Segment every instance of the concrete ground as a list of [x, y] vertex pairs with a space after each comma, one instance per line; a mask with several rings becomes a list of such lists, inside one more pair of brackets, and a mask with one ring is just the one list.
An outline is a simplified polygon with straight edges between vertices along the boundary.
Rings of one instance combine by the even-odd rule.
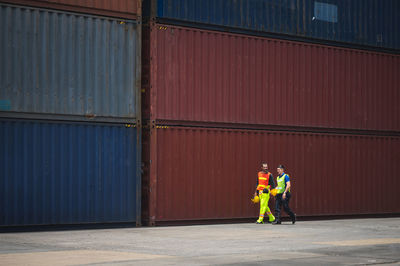
[[377, 218], [375, 219], [362, 219], [318, 221], [299, 221], [294, 225], [288, 222], [281, 225], [259, 225], [251, 223], [212, 225], [127, 228], [36, 232], [0, 233], [0, 265], [158, 265], [373, 265], [377, 264], [400, 265], [400, 218]]

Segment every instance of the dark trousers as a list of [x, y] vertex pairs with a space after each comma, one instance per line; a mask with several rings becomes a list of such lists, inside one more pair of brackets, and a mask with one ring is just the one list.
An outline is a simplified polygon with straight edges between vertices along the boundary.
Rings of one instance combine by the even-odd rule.
[[285, 211], [291, 218], [293, 221], [295, 216], [293, 212], [290, 208], [289, 206], [289, 202], [291, 197], [291, 193], [289, 192], [286, 193], [286, 197], [284, 200], [282, 197], [283, 194], [277, 194], [275, 200], [276, 200], [275, 209], [275, 217], [277, 221], [281, 221], [281, 208], [283, 204], [283, 208]]

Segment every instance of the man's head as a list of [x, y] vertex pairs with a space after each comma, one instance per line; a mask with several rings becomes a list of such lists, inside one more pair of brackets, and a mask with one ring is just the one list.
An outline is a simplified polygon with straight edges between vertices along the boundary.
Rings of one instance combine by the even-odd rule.
[[278, 174], [281, 175], [284, 173], [285, 169], [286, 168], [282, 165], [278, 165], [277, 170]]
[[268, 164], [265, 162], [263, 162], [261, 166], [262, 171], [267, 172], [268, 170]]

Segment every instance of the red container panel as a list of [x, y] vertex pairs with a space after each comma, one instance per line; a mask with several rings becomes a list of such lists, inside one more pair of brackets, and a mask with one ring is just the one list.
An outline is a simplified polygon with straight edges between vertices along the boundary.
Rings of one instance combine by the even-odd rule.
[[6, 2], [23, 5], [63, 10], [85, 13], [117, 17], [132, 19], [137, 19], [141, 14], [141, 1], [139, 0], [80, 0], [2, 0], [2, 2]]
[[151, 94], [150, 118], [156, 120], [199, 121], [206, 122], [296, 126], [351, 129], [400, 131], [400, 95], [399, 91], [400, 61], [399, 55], [363, 51], [305, 43], [248, 36], [156, 24], [151, 27], [151, 42], [150, 56], [151, 60], [150, 81]]
[[[397, 176], [400, 170], [400, 137], [389, 137], [281, 132], [196, 128], [167, 128], [153, 130], [151, 143], [150, 198], [150, 217], [153, 222], [187, 220], [248, 218], [257, 216], [258, 208], [251, 203], [250, 199], [255, 190], [257, 175], [262, 161], [268, 161], [270, 170], [276, 179], [276, 166], [281, 163], [287, 166], [287, 172], [291, 177], [293, 197], [290, 205], [299, 216], [342, 215], [400, 213], [400, 196], [397, 192], [400, 182]], [[272, 201], [269, 206], [274, 210]]]

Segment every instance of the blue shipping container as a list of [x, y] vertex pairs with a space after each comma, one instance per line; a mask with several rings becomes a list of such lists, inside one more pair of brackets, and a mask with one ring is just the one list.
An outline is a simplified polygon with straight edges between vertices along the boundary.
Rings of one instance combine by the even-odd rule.
[[100, 124], [39, 122], [23, 120], [12, 120], [2, 119], [0, 123], [0, 226], [67, 224], [124, 222], [140, 223], [141, 200], [141, 181], [140, 164], [141, 140], [136, 127], [128, 125], [104, 125]]
[[2, 116], [10, 115], [28, 117], [32, 118], [33, 114], [41, 114], [43, 118], [53, 119], [62, 116], [74, 116], [71, 120], [91, 118], [131, 121], [140, 117], [140, 71], [141, 47], [140, 26], [136, 21], [123, 20], [79, 14], [0, 4], [0, 111], [8, 112]]
[[343, 43], [392, 49], [400, 49], [400, 35], [400, 1], [396, 0], [296, 0], [151, 0], [151, 6], [147, 2], [143, 5], [145, 9], [151, 10], [151, 16], [157, 18], [161, 22], [170, 22], [178, 24], [185, 22], [198, 24], [199, 27], [206, 25], [213, 25], [220, 29], [227, 27], [231, 29], [239, 29], [284, 35]]

